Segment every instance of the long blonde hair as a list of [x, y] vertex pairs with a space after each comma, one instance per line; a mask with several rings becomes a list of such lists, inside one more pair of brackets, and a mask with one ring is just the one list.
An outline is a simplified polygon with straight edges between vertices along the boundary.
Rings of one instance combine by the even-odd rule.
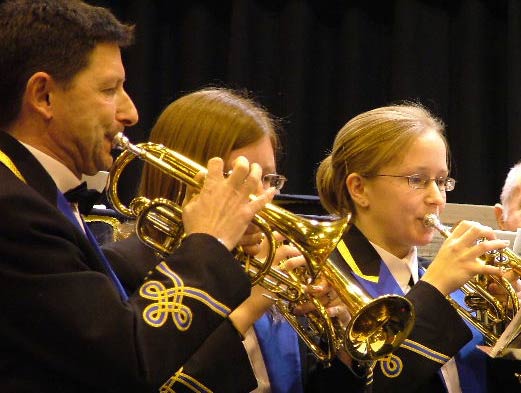
[[[208, 160], [213, 157], [222, 157], [225, 161], [232, 151], [256, 142], [266, 135], [270, 138], [273, 149], [276, 154], [279, 148], [279, 141], [277, 133], [279, 123], [265, 109], [244, 93], [223, 88], [208, 88], [185, 95], [168, 105], [160, 115], [151, 132], [149, 140], [155, 143], [160, 143], [184, 155], [205, 167]], [[143, 170], [138, 194], [152, 198], [161, 197], [172, 198], [179, 201], [184, 197], [184, 186], [156, 169], [146, 165]]]
[[331, 152], [319, 165], [316, 176], [316, 185], [321, 202], [325, 209], [332, 214], [344, 216], [350, 213], [355, 214], [355, 207], [346, 187], [345, 181], [348, 175], [355, 172], [366, 175], [376, 174], [382, 166], [400, 159], [409, 146], [423, 133], [433, 130], [441, 136], [447, 148], [447, 165], [449, 165], [449, 153], [448, 146], [444, 133], [444, 123], [439, 119], [435, 117], [424, 107], [415, 103], [402, 104], [377, 108], [358, 115], [347, 122], [336, 135]]

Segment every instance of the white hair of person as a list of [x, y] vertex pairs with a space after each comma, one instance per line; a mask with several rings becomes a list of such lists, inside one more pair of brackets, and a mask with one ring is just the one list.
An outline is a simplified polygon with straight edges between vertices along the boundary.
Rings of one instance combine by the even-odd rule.
[[503, 205], [503, 219], [507, 220], [508, 214], [508, 210], [509, 202], [513, 195], [515, 191], [521, 188], [521, 161], [518, 161], [509, 171], [505, 180], [500, 197], [501, 204]]

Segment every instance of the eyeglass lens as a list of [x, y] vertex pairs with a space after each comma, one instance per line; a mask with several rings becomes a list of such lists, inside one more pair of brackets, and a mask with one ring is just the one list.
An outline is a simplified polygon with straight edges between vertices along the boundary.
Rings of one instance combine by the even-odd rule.
[[278, 190], [282, 189], [287, 179], [282, 175], [276, 174], [267, 174], [263, 176], [263, 181], [264, 183], [268, 183], [270, 187], [276, 188]]
[[414, 175], [408, 176], [409, 185], [414, 188], [426, 188], [430, 182], [430, 181], [434, 181], [440, 190], [445, 191], [450, 191], [454, 189], [455, 184], [455, 180], [449, 177], [441, 177], [432, 179], [425, 175], [421, 175]]

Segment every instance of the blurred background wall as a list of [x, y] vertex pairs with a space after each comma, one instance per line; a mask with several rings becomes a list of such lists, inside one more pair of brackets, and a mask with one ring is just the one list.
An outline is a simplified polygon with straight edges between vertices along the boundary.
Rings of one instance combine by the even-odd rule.
[[[224, 86], [247, 90], [272, 113], [283, 120], [284, 131], [282, 137], [285, 153], [279, 162], [279, 171], [289, 178], [284, 193], [315, 194], [314, 175], [317, 165], [331, 147], [335, 134], [345, 122], [358, 113], [379, 106], [404, 100], [420, 101], [445, 121], [452, 152], [452, 174], [458, 181], [456, 189], [448, 195], [448, 202], [480, 204], [496, 203], [506, 173], [521, 157], [521, 2], [517, 0], [389, 0], [385, 1], [283, 0], [188, 0], [86, 0], [93, 4], [108, 6], [123, 21], [136, 24], [136, 44], [123, 53], [128, 76], [126, 86], [140, 112], [140, 123], [127, 131], [127, 137], [136, 142], [146, 140], [151, 126], [162, 109], [170, 102], [185, 93], [207, 86]], [[128, 175], [128, 190], [132, 189], [136, 174]]]

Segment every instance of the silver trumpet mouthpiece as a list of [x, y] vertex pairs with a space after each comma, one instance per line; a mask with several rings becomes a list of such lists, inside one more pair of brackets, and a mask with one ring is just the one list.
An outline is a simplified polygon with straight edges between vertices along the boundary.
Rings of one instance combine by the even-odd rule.
[[128, 138], [121, 132], [118, 132], [115, 136], [112, 142], [114, 149], [123, 150], [127, 150], [131, 152], [135, 155], [142, 158], [148, 154], [146, 151], [137, 145], [132, 144]]
[[426, 214], [424, 217], [423, 221], [425, 226], [428, 227], [436, 228], [439, 226], [441, 226], [441, 224], [437, 215], [433, 214]]
[[424, 217], [423, 222], [426, 227], [429, 227], [434, 228], [440, 232], [444, 237], [448, 237], [450, 234], [445, 226], [440, 222], [439, 217], [435, 214], [426, 214]]
[[118, 132], [114, 137], [112, 142], [113, 148], [122, 150], [127, 146], [130, 144], [129, 140], [122, 132]]

